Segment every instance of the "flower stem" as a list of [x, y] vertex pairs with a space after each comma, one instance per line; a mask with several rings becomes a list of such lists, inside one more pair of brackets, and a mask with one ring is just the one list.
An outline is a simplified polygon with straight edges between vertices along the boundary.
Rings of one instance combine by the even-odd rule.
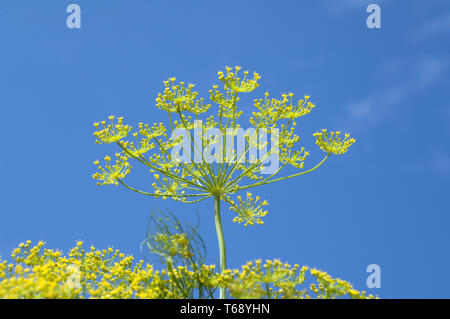
[[[215, 223], [218, 240], [220, 257], [220, 270], [221, 274], [223, 274], [226, 268], [226, 250], [224, 236], [222, 228], [220, 212], [220, 196], [215, 195], [215, 199], [214, 203], [215, 213]], [[222, 287], [220, 289], [220, 299], [225, 299], [226, 297], [226, 288]]]

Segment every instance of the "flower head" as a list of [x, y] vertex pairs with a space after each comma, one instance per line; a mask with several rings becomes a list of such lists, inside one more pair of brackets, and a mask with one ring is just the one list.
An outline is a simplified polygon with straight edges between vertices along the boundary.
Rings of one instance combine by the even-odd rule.
[[252, 193], [247, 192], [247, 197], [245, 201], [239, 196], [237, 197], [238, 203], [236, 204], [228, 197], [225, 199], [231, 204], [230, 209], [239, 215], [232, 220], [235, 222], [242, 223], [243, 221], [246, 228], [249, 225], [259, 224], [263, 225], [264, 223], [260, 218], [266, 216], [268, 212], [263, 209], [263, 207], [269, 204], [265, 200], [261, 202], [259, 196], [253, 197]]
[[117, 152], [116, 156], [116, 160], [114, 164], [111, 163], [111, 159], [108, 155], [104, 157], [105, 163], [104, 167], [100, 165], [98, 160], [93, 163], [99, 168], [99, 172], [94, 173], [92, 177], [98, 180], [97, 185], [107, 185], [111, 184], [118, 185], [118, 179], [124, 178], [128, 174], [130, 173], [130, 169], [131, 167], [127, 160], [127, 157]]
[[164, 82], [165, 88], [163, 94], [159, 93], [156, 99], [156, 106], [161, 109], [165, 111], [172, 112], [191, 111], [192, 113], [199, 114], [205, 112], [209, 109], [210, 105], [203, 104], [203, 98], [199, 99], [195, 99], [199, 93], [193, 90], [195, 84], [187, 84], [186, 86], [184, 82], [179, 82], [179, 84], [175, 84], [176, 78], [170, 78], [169, 80]]
[[[119, 183], [131, 190], [144, 195], [188, 203], [197, 203], [212, 197], [223, 199], [231, 205], [231, 209], [237, 213], [235, 221], [246, 225], [263, 224], [261, 220], [267, 213], [263, 208], [268, 202], [260, 202], [249, 193], [246, 200], [239, 198], [235, 204], [227, 196], [249, 189], [299, 176], [311, 172], [321, 166], [331, 153], [343, 155], [355, 141], [346, 134], [341, 139], [340, 132], [328, 132], [324, 130], [314, 134], [318, 146], [328, 154], [320, 163], [310, 169], [304, 170], [309, 152], [299, 145], [301, 140], [296, 131], [296, 120], [312, 112], [315, 106], [310, 100], [310, 96], [305, 94], [295, 99], [293, 93], [287, 92], [276, 98], [266, 92], [262, 97], [253, 100], [254, 111], [240, 110], [241, 92], [251, 92], [258, 87], [261, 76], [257, 73], [250, 74], [237, 66], [218, 72], [218, 77], [223, 87], [214, 84], [209, 92], [209, 99], [218, 106], [212, 115], [209, 104], [204, 104], [203, 100], [195, 90], [193, 84], [178, 81], [173, 77], [164, 82], [164, 89], [156, 98], [156, 107], [168, 113], [168, 122], [166, 126], [161, 123], [156, 123], [152, 125], [140, 123], [134, 131], [130, 133], [131, 127], [123, 124], [122, 118], [109, 117], [111, 124], [104, 121], [95, 124], [97, 130], [94, 134], [97, 138], [97, 143], [117, 143], [121, 152], [114, 164], [110, 158], [106, 156], [104, 167], [95, 162], [99, 169], [93, 176], [100, 185], [110, 184], [115, 185]], [[127, 185], [123, 179], [130, 171], [128, 160], [134, 160], [147, 167], [149, 172], [156, 175], [152, 190], [142, 190]], [[303, 171], [290, 175], [280, 176], [287, 165]], [[244, 127], [243, 121], [248, 119], [250, 127]]]
[[313, 134], [316, 138], [316, 143], [324, 152], [329, 153], [333, 153], [338, 155], [346, 153], [348, 149], [356, 140], [352, 138], [346, 133], [343, 140], [340, 136], [341, 132], [338, 131], [334, 132], [330, 132], [330, 135], [328, 135], [327, 130], [323, 129], [321, 132], [317, 132]]
[[183, 189], [187, 186], [172, 178], [164, 177], [160, 178], [159, 174], [153, 174], [157, 182], [153, 183], [152, 186], [154, 187], [156, 196], [154, 197], [161, 197], [164, 199], [170, 197], [175, 200], [181, 200], [180, 195], [185, 194]]
[[242, 80], [239, 76], [238, 78], [238, 73], [241, 67], [237, 66], [235, 68], [235, 72], [232, 71], [232, 68], [226, 66], [226, 76], [222, 71], [218, 72], [219, 80], [223, 83], [226, 90], [232, 91], [236, 93], [243, 92], [250, 92], [259, 87], [258, 80], [262, 77], [258, 73], [254, 72], [253, 75], [253, 79], [247, 79], [248, 71], [244, 71], [244, 76]]
[[117, 118], [116, 125], [114, 123], [115, 116], [109, 116], [110, 124], [107, 125], [105, 120], [101, 122], [103, 129], [99, 128], [100, 127], [99, 123], [94, 123], [94, 127], [98, 130], [92, 134], [97, 137], [96, 143], [101, 144], [105, 143], [105, 144], [117, 142], [124, 138], [128, 136], [129, 131], [131, 131], [132, 127], [128, 125], [124, 125], [122, 117]]

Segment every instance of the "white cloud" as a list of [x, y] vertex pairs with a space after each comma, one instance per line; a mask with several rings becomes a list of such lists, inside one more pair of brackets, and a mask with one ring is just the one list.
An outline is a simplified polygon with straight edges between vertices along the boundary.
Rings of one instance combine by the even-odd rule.
[[446, 71], [448, 67], [448, 62], [444, 60], [435, 58], [427, 58], [422, 60], [421, 60], [419, 64], [417, 65], [418, 69], [418, 77], [417, 81], [416, 86], [419, 89], [425, 88], [432, 84], [443, 76]]
[[[367, 129], [375, 126], [383, 119], [394, 114], [397, 108], [401, 108], [405, 103], [408, 97], [416, 95], [444, 78], [448, 69], [448, 63], [446, 60], [429, 57], [423, 57], [411, 61], [407, 61], [400, 59], [396, 61], [397, 67], [396, 69], [380, 67], [380, 69], [390, 70], [383, 73], [381, 82], [385, 84], [367, 96], [347, 103], [347, 113], [354, 127]], [[392, 65], [392, 62], [385, 62]]]
[[374, 101], [370, 99], [366, 100], [364, 100], [356, 102], [351, 102], [348, 106], [348, 110], [350, 114], [353, 118], [359, 119], [363, 119], [368, 117], [374, 113], [375, 109]]

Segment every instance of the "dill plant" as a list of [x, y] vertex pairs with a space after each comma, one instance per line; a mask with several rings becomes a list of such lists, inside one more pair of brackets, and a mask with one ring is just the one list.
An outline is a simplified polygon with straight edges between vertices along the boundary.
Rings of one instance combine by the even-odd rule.
[[177, 290], [182, 291], [185, 298], [194, 298], [196, 293], [199, 299], [208, 298], [214, 298], [215, 287], [209, 285], [205, 285], [204, 274], [201, 269], [205, 263], [206, 251], [206, 247], [203, 240], [198, 231], [199, 223], [199, 218], [197, 218], [197, 225], [193, 225], [181, 222], [174, 214], [169, 211], [165, 212], [159, 209], [155, 211], [151, 211], [150, 218], [147, 225], [146, 238], [141, 244], [141, 251], [144, 257], [148, 252], [154, 261], [163, 265], [167, 270], [169, 278], [174, 271], [180, 267], [190, 271], [190, 275], [174, 277], [173, 282]]
[[[261, 76], [255, 72], [250, 77], [248, 71], [241, 72], [241, 67], [226, 67], [226, 72], [217, 72], [222, 88], [215, 84], [209, 92], [210, 103], [206, 103], [204, 98], [199, 97], [192, 84], [177, 82], [175, 77], [164, 82], [164, 88], [155, 101], [155, 106], [168, 115], [168, 123], [155, 123], [151, 126], [140, 122], [135, 130], [120, 117], [110, 116], [108, 121], [94, 123], [96, 144], [117, 144], [118, 150], [114, 160], [109, 156], [105, 156], [104, 163], [94, 162], [99, 171], [92, 175], [99, 185], [121, 185], [140, 194], [187, 203], [196, 203], [210, 198], [214, 198], [214, 217], [219, 246], [220, 272], [224, 273], [226, 269], [226, 254], [225, 241], [221, 223], [221, 203], [226, 203], [235, 214], [233, 221], [247, 225], [263, 224], [262, 218], [267, 214], [265, 206], [269, 203], [247, 191], [252, 188], [300, 176], [312, 172], [323, 164], [331, 154], [344, 154], [355, 141], [348, 133], [320, 131], [314, 133], [316, 143], [325, 154], [324, 158], [312, 168], [304, 169], [304, 161], [310, 153], [298, 145], [300, 138], [294, 131], [298, 118], [309, 114], [315, 106], [307, 95], [294, 102], [293, 93], [281, 94], [280, 98], [273, 98], [266, 92], [263, 97], [254, 100], [254, 108], [248, 123], [250, 130], [244, 130], [245, 147], [237, 150], [233, 149], [233, 141], [243, 132], [240, 120], [243, 110], [239, 109], [240, 96], [258, 89]], [[139, 189], [126, 183], [124, 179], [131, 170], [130, 159], [148, 167], [154, 179], [152, 191]], [[281, 171], [288, 165], [298, 169], [297, 173], [283, 176]], [[267, 162], [274, 159], [280, 163], [273, 171], [267, 171]], [[272, 147], [268, 150], [267, 132], [273, 133], [270, 140]], [[227, 290], [223, 286], [220, 290], [220, 297], [225, 298]], [[237, 193], [246, 192], [244, 199]]]
[[[110, 247], [106, 249], [98, 249], [92, 246], [88, 247], [80, 241], [66, 254], [58, 250], [45, 248], [45, 243], [41, 241], [34, 245], [29, 240], [12, 250], [10, 263], [0, 257], [0, 299], [82, 299], [87, 298], [116, 299], [158, 299], [191, 298], [193, 290], [201, 287], [205, 292], [214, 291], [218, 285], [229, 289], [231, 298], [244, 298], [342, 298], [366, 299], [374, 297], [363, 291], [355, 290], [351, 284], [317, 269], [284, 263], [279, 260], [272, 260], [248, 262], [239, 269], [228, 269], [221, 274], [214, 271], [216, 265], [199, 265], [198, 269], [193, 270], [186, 266], [172, 267], [160, 270], [155, 269], [151, 264], [147, 264]], [[174, 254], [179, 253], [181, 258], [187, 258], [185, 240], [180, 246], [179, 237]], [[202, 296], [212, 298], [212, 293]]]

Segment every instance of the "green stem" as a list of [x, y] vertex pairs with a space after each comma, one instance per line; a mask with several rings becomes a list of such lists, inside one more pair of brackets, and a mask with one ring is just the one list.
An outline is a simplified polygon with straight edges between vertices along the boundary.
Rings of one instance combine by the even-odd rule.
[[[220, 270], [221, 274], [223, 274], [226, 268], [226, 250], [224, 236], [222, 228], [220, 212], [220, 196], [216, 194], [214, 203], [215, 213], [215, 223], [218, 240], [220, 257]], [[220, 299], [225, 299], [226, 297], [226, 288], [222, 287], [220, 289]]]

